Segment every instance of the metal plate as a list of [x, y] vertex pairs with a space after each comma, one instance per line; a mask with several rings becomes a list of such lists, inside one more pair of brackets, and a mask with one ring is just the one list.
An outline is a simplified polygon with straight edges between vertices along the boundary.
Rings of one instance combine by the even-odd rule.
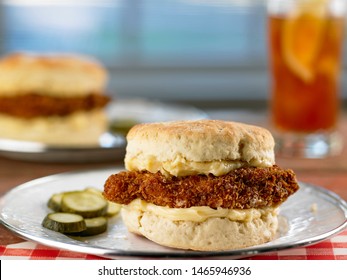
[[[126, 141], [123, 135], [113, 131], [109, 131], [100, 137], [98, 145], [94, 146], [82, 147], [75, 146], [71, 147], [67, 146], [56, 146], [48, 145], [43, 143], [22, 141], [7, 139], [0, 139], [0, 155], [9, 158], [38, 162], [63, 162], [72, 163], [81, 162], [85, 163], [94, 162], [105, 162], [114, 161], [118, 159], [123, 159], [125, 152]], [[136, 123], [181, 120], [191, 120], [207, 118], [207, 115], [202, 111], [190, 106], [177, 105], [139, 99], [130, 99], [126, 100], [118, 100], [110, 104], [107, 108], [107, 114], [110, 121], [110, 127], [113, 122], [129, 121]]]
[[[313, 186], [305, 183], [300, 183], [300, 190], [288, 199], [280, 208], [280, 225], [278, 236], [274, 241], [261, 245], [238, 250], [205, 252], [173, 249], [158, 245], [142, 237], [129, 233], [119, 216], [110, 219], [108, 231], [97, 236], [81, 238], [71, 237], [43, 228], [40, 223], [49, 211], [46, 205], [48, 200], [52, 194], [64, 191], [82, 189], [88, 186], [92, 186], [101, 189], [109, 175], [119, 172], [121, 168], [104, 169], [64, 173], [45, 177], [28, 182], [13, 189], [0, 199], [0, 220], [4, 226], [26, 239], [54, 247], [111, 258], [208, 258], [235, 259], [263, 253], [313, 244], [328, 238], [344, 230], [347, 226], [347, 203], [335, 194], [322, 188]], [[317, 206], [316, 211], [312, 210], [312, 206]]]

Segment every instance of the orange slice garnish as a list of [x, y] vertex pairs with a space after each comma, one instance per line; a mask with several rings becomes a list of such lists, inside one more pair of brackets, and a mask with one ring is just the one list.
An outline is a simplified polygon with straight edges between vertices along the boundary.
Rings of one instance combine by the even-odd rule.
[[294, 73], [304, 81], [307, 83], [311, 82], [314, 78], [315, 73], [314, 64], [321, 48], [323, 42], [326, 26], [326, 15], [323, 9], [311, 9], [307, 9], [305, 5], [305, 8], [299, 9], [285, 21], [283, 29], [282, 40], [282, 49], [285, 62], [290, 69]]

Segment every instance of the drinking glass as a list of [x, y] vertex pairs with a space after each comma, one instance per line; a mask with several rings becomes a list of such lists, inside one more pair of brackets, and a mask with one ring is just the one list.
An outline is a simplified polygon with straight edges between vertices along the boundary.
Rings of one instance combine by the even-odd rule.
[[287, 156], [300, 156], [308, 158], [322, 158], [337, 154], [341, 151], [343, 143], [337, 129], [340, 111], [339, 78], [341, 70], [346, 8], [346, 0], [267, 0], [268, 20], [269, 56], [270, 60], [271, 84], [270, 112], [273, 131], [276, 140], [277, 154]]

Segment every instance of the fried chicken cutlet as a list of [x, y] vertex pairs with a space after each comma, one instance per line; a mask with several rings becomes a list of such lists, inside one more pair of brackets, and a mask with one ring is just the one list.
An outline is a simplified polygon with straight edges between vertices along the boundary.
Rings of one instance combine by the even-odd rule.
[[208, 206], [212, 208], [243, 209], [267, 207], [275, 207], [283, 202], [292, 194], [298, 190], [298, 185], [296, 181], [294, 172], [290, 170], [284, 170], [276, 166], [266, 168], [255, 168], [249, 167], [236, 169], [222, 176], [206, 175], [197, 175], [181, 177], [167, 177], [158, 172], [153, 174], [147, 171], [142, 171], [122, 172], [117, 174], [111, 175], [105, 183], [104, 192], [104, 197], [110, 201], [122, 204], [127, 204], [138, 198], [160, 206], [167, 206], [171, 208], [186, 208], [196, 206]]

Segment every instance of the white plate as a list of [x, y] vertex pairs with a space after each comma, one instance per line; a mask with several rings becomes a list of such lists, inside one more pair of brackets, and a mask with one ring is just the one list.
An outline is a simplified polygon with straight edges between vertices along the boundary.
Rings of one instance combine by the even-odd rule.
[[[85, 162], [102, 162], [113, 161], [124, 158], [126, 141], [123, 135], [109, 132], [100, 137], [98, 145], [85, 147], [70, 147], [66, 146], [60, 147], [37, 142], [31, 142], [8, 139], [0, 139], [0, 155], [9, 158], [40, 162]], [[159, 102], [140, 99], [126, 99], [113, 102], [107, 107], [107, 114], [110, 122], [125, 120], [131, 120], [136, 123], [181, 120], [194, 120], [207, 118], [207, 115], [202, 111], [190, 106], [186, 106], [175, 104], [167, 104]]]
[[[101, 189], [108, 176], [122, 169], [106, 169], [65, 173], [50, 176], [28, 182], [13, 189], [0, 199], [1, 221], [7, 228], [23, 237], [49, 246], [111, 258], [234, 258], [240, 258], [261, 253], [309, 245], [319, 242], [340, 232], [347, 227], [347, 203], [335, 194], [322, 188], [300, 183], [300, 190], [288, 199], [280, 208], [280, 227], [278, 238], [271, 242], [262, 245], [239, 250], [204, 252], [171, 249], [156, 244], [144, 238], [128, 233], [120, 217], [116, 216], [109, 221], [109, 228], [107, 232], [93, 237], [74, 238], [43, 228], [40, 223], [49, 211], [46, 204], [50, 196], [55, 193], [70, 190], [83, 189], [88, 186], [93, 186]], [[311, 209], [314, 205], [318, 206], [315, 212]]]

